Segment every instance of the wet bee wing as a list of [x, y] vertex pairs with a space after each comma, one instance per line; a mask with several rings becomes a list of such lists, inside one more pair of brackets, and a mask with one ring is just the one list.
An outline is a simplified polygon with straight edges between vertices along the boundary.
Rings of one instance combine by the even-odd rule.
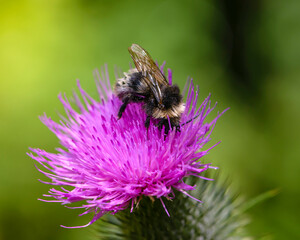
[[128, 48], [130, 54], [133, 60], [138, 71], [143, 73], [144, 79], [151, 89], [156, 99], [159, 103], [162, 103], [162, 96], [160, 88], [160, 86], [164, 86], [162, 85], [168, 86], [169, 84], [168, 82], [162, 73], [149, 54], [149, 53], [140, 46], [136, 44], [132, 44], [132, 46]]
[[159, 85], [169, 85], [168, 81], [166, 79], [162, 73], [159, 68], [155, 63], [148, 52], [140, 46], [136, 44], [132, 44], [132, 46], [128, 49], [138, 71], [145, 73], [147, 72], [153, 76], [153, 78], [157, 81]]

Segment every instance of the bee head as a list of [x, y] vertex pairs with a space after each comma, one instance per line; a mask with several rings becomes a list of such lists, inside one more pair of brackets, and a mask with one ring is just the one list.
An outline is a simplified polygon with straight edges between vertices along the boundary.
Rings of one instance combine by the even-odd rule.
[[128, 80], [127, 76], [125, 76], [122, 78], [117, 79], [117, 81], [115, 85], [115, 88], [114, 89], [116, 93], [118, 96], [122, 96], [124, 93], [128, 92]]

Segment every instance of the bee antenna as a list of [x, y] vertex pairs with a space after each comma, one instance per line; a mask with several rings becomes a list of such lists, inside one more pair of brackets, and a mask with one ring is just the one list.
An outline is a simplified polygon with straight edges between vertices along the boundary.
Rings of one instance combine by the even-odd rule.
[[195, 119], [200, 116], [201, 113], [198, 114], [194, 117], [182, 124], [181, 125], [181, 126], [185, 125], [189, 123]]

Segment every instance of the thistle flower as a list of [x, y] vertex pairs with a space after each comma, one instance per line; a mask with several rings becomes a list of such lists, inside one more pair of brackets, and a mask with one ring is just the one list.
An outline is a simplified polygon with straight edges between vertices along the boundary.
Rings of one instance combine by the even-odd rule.
[[[207, 115], [215, 108], [211, 106], [209, 95], [197, 109], [198, 92], [191, 81], [187, 84], [186, 107], [181, 119], [181, 132], [170, 131], [167, 136], [151, 122], [148, 132], [144, 125], [146, 115], [142, 109], [141, 104], [135, 103], [129, 104], [121, 119], [117, 120], [117, 115], [121, 102], [112, 91], [106, 67], [97, 77], [96, 84], [100, 100], [98, 101], [89, 96], [82, 88], [78, 80], [77, 85], [83, 100], [74, 92], [74, 101], [80, 112], [75, 111], [66, 96], [58, 95], [65, 109], [67, 117], [61, 116], [59, 124], [45, 115], [39, 118], [58, 138], [63, 148], [58, 148], [56, 153], [50, 153], [40, 149], [30, 149], [33, 153], [27, 154], [44, 168], [36, 168], [42, 173], [49, 178], [50, 182], [42, 182], [56, 186], [50, 189], [48, 194], [42, 195], [53, 199], [41, 201], [52, 202], [59, 202], [65, 206], [79, 201], [84, 211], [81, 215], [89, 213], [94, 213], [93, 219], [87, 224], [81, 227], [90, 225], [106, 213], [113, 214], [128, 207], [133, 211], [134, 208], [144, 196], [153, 199], [158, 198], [169, 216], [163, 200], [175, 198], [174, 189], [194, 198], [185, 191], [194, 190], [195, 186], [185, 184], [185, 178], [191, 175], [206, 179], [199, 174], [212, 167], [207, 163], [202, 163], [198, 160], [206, 155], [215, 145], [209, 149], [203, 150], [204, 145], [209, 142], [211, 133], [221, 113], [210, 123], [204, 122]], [[168, 80], [172, 84], [172, 72], [168, 69]]]

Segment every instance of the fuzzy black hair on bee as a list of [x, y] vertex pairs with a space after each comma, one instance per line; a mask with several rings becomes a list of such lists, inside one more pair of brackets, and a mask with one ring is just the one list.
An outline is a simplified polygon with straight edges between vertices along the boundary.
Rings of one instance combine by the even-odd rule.
[[183, 98], [177, 85], [170, 85], [162, 73], [149, 54], [149, 53], [137, 44], [133, 44], [129, 49], [130, 54], [135, 64], [136, 68], [130, 70], [126, 73], [124, 73], [124, 77], [117, 79], [115, 86], [115, 94], [121, 99], [123, 104], [121, 106], [118, 113], [118, 118], [121, 118], [128, 104], [134, 102], [143, 102], [143, 108], [147, 116], [145, 123], [145, 127], [148, 128], [150, 124], [150, 120], [152, 119], [156, 120], [156, 126], [160, 129], [164, 128], [165, 134], [168, 134], [169, 130], [175, 127], [176, 131], [180, 131], [180, 121], [181, 115], [184, 111], [185, 105], [183, 102]]

